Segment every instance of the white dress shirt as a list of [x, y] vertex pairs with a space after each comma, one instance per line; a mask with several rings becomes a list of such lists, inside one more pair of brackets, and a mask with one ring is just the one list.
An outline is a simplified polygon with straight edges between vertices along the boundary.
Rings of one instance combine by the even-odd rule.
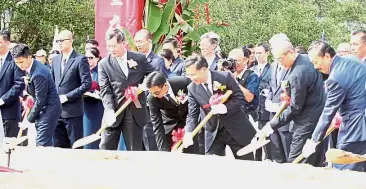
[[119, 64], [119, 65], [126, 77], [128, 77], [129, 70], [128, 68], [127, 57], [127, 53], [126, 53], [121, 57], [116, 57], [117, 61]]
[[169, 102], [169, 98], [168, 95], [176, 102], [177, 102], [175, 98], [175, 95], [173, 91], [171, 86], [170, 86], [169, 82], [167, 82], [168, 84], [168, 93], [164, 96]]
[[[208, 88], [210, 91], [212, 95], [213, 93], [213, 85], [211, 75], [211, 71], [209, 71], [207, 72], [208, 76], [207, 74], [207, 79], [206, 83], [208, 84]], [[205, 83], [200, 84], [203, 86], [205, 90], [207, 90], [205, 84]]]

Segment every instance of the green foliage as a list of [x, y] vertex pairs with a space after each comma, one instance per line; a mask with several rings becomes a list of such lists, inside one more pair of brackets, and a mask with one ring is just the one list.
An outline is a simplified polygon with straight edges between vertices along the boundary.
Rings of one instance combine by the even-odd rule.
[[74, 48], [81, 53], [83, 52], [85, 40], [88, 34], [91, 39], [94, 35], [94, 19], [95, 15], [94, 10], [94, 0], [31, 0], [22, 5], [16, 6], [15, 1], [0, 0], [9, 3], [5, 6], [0, 2], [0, 12], [3, 12], [10, 7], [12, 8], [12, 16], [10, 24], [10, 28], [12, 33], [12, 38], [17, 41], [28, 44], [34, 51], [41, 49], [51, 50], [55, 27], [57, 24], [60, 31], [64, 29], [71, 30], [74, 34]]
[[[319, 40], [324, 29], [326, 35], [327, 41], [335, 47], [340, 43], [349, 41], [350, 30], [362, 27], [358, 23], [366, 23], [366, 16], [364, 13], [366, 10], [365, 1], [361, 0], [349, 0], [341, 2], [334, 0], [264, 0], [260, 1], [250, 0], [228, 0], [224, 1], [220, 0], [209, 1], [210, 5], [211, 16], [216, 20], [222, 20], [231, 25], [227, 31], [219, 33], [222, 38], [221, 48], [227, 52], [234, 48], [250, 43], [255, 44], [259, 42], [267, 42], [274, 34], [282, 32], [287, 34], [295, 45], [301, 45], [306, 47], [314, 40]], [[354, 22], [358, 24], [349, 24]]]

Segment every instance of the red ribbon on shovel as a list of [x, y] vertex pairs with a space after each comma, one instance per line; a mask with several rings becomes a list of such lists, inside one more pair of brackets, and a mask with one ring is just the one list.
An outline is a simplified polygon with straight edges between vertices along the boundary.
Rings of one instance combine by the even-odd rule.
[[131, 99], [135, 105], [137, 109], [138, 108], [142, 108], [141, 104], [138, 99], [138, 93], [139, 89], [138, 88], [134, 86], [132, 86], [128, 87], [125, 91], [125, 95], [126, 99]]

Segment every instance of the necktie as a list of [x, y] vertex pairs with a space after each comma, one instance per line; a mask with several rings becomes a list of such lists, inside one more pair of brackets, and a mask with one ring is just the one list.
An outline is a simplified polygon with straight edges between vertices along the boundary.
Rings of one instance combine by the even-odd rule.
[[62, 75], [64, 72], [64, 70], [67, 63], [66, 59], [63, 59], [62, 64]]
[[277, 71], [277, 75], [276, 73], [277, 79], [276, 77], [277, 81], [277, 85], [279, 85], [281, 81], [281, 74], [282, 76], [281, 71], [282, 70], [280, 66], [278, 66]]
[[127, 63], [124, 63], [123, 59], [122, 58], [118, 58], [118, 61], [122, 70], [126, 77], [128, 77], [128, 70]]
[[261, 76], [262, 72], [262, 68], [260, 68], [259, 71], [259, 76]]
[[212, 95], [213, 95], [211, 91], [208, 86], [208, 83], [206, 83], [204, 84], [206, 92], [210, 98]]

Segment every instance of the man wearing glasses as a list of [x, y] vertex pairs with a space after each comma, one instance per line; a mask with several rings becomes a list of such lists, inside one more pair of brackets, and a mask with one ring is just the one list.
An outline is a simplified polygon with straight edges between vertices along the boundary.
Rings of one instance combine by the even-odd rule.
[[191, 82], [189, 79], [183, 76], [177, 76], [170, 78], [166, 79], [162, 73], [156, 71], [149, 74], [146, 79], [146, 86], [149, 90], [150, 94], [147, 99], [149, 104], [150, 109], [150, 113], [154, 131], [155, 137], [159, 151], [170, 151], [172, 146], [173, 146], [172, 135], [173, 130], [183, 129], [185, 125], [188, 112], [187, 87]]
[[82, 97], [91, 87], [91, 83], [92, 83], [88, 61], [86, 57], [77, 53], [72, 47], [73, 41], [73, 35], [71, 31], [65, 30], [59, 33], [56, 42], [58, 45], [61, 54], [57, 55], [53, 58], [52, 75], [53, 76], [62, 106], [62, 112], [54, 134], [54, 147], [70, 148], [75, 141], [83, 137], [83, 101]]
[[[310, 138], [316, 126], [325, 103], [325, 93], [323, 85], [322, 75], [314, 67], [307, 56], [302, 55], [295, 52], [294, 48], [289, 40], [278, 39], [276, 40], [271, 40], [272, 53], [275, 60], [282, 65], [284, 69], [289, 70], [289, 75], [283, 82], [287, 83], [286, 93], [290, 96], [291, 102], [285, 111], [277, 118], [272, 119], [260, 132], [261, 137], [265, 136], [268, 137], [277, 129], [287, 124], [291, 121], [295, 122], [293, 126], [294, 131], [290, 148], [288, 162], [292, 162], [295, 158], [301, 154], [302, 149], [306, 142], [306, 140]], [[320, 151], [307, 159], [306, 162], [313, 165], [317, 165]]]

